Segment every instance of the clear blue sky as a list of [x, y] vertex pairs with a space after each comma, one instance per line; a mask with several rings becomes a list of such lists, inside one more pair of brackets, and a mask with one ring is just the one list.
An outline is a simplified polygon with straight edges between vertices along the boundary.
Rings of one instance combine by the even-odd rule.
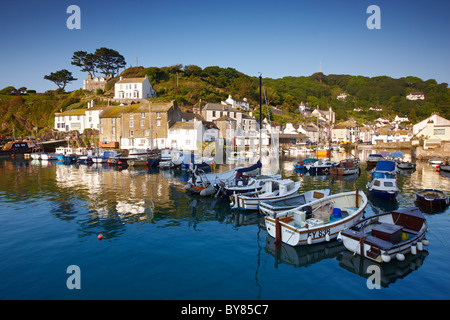
[[[43, 79], [44, 75], [62, 69], [69, 69], [78, 80], [69, 85], [66, 90], [74, 90], [82, 87], [82, 80], [88, 76], [70, 63], [74, 52], [80, 50], [92, 52], [101, 47], [113, 48], [125, 57], [128, 66], [136, 66], [136, 56], [140, 65], [162, 67], [174, 64], [231, 67], [248, 75], [275, 78], [287, 76], [307, 76], [321, 69], [324, 74], [345, 74], [371, 76], [387, 75], [396, 78], [412, 75], [424, 79], [435, 79], [439, 82], [450, 83], [449, 55], [450, 51], [450, 0], [411, 1], [397, 0], [279, 0], [275, 1], [259, 0], [206, 0], [86, 1], [76, 0], [30, 1], [2, 1], [0, 13], [0, 31], [2, 42], [0, 53], [0, 89], [10, 85], [43, 91], [57, 88], [52, 82]], [[70, 30], [66, 27], [67, 7], [73, 3], [81, 8], [81, 30]], [[369, 30], [366, 26], [368, 5], [377, 4], [381, 10], [381, 30]]]

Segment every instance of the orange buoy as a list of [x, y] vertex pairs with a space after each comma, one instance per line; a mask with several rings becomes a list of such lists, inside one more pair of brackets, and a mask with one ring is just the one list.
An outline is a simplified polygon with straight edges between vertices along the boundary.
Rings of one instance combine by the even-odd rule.
[[98, 235], [98, 240], [102, 240], [103, 239], [103, 235], [101, 234]]

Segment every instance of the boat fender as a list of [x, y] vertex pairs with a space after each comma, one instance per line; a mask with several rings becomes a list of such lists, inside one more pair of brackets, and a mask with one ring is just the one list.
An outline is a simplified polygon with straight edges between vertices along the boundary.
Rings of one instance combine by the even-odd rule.
[[427, 239], [423, 239], [422, 242], [424, 246], [428, 246], [429, 245], [429, 241]]
[[215, 190], [213, 186], [211, 185], [209, 185], [209, 186], [202, 190], [200, 193], [201, 196], [208, 196], [213, 194]]
[[385, 252], [383, 252], [381, 256], [382, 261], [387, 263], [388, 262], [392, 261], [391, 260], [391, 257]]
[[400, 261], [404, 261], [405, 260], [405, 256], [401, 253], [397, 253], [396, 255], [396, 259]]
[[420, 240], [418, 243], [417, 241], [417, 247], [418, 251], [422, 251], [423, 249], [423, 244]]
[[339, 242], [343, 241], [342, 240], [341, 232], [339, 232], [337, 237], [337, 241]]
[[417, 253], [417, 248], [416, 244], [413, 243], [411, 246], [411, 253], [414, 255], [418, 254]]
[[312, 244], [312, 238], [310, 234], [307, 239], [307, 243], [308, 245]]
[[325, 235], [325, 239], [328, 243], [330, 241], [330, 237], [328, 233]]

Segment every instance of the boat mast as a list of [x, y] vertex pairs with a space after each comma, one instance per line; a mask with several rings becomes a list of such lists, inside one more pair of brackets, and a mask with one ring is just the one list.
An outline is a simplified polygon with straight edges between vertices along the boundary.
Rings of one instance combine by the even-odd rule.
[[[260, 130], [259, 145], [260, 151], [259, 149], [260, 156], [259, 161], [263, 162], [262, 161], [262, 91], [262, 76], [260, 73], [259, 80], [259, 94], [260, 112]], [[262, 172], [262, 166], [260, 169], [260, 175]]]

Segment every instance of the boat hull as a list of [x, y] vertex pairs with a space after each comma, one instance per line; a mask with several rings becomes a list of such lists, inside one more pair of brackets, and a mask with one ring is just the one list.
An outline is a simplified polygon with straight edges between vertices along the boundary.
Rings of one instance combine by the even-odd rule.
[[[351, 226], [361, 218], [368, 202], [367, 198], [362, 191], [352, 191], [326, 197], [320, 200], [314, 201], [297, 209], [289, 210], [285, 212], [278, 213], [277, 216], [265, 216], [266, 228], [269, 235], [277, 240], [292, 246], [298, 246], [322, 243], [336, 239], [341, 231]], [[323, 206], [327, 202], [333, 202], [333, 198], [337, 202], [339, 197], [346, 197], [340, 202], [348, 201], [350, 211], [351, 202], [356, 203], [358, 200], [358, 206], [347, 216], [335, 221], [331, 221], [328, 223], [323, 223], [316, 219], [311, 219], [305, 220], [306, 226], [302, 227], [298, 226], [291, 220], [289, 215], [306, 206], [317, 207]]]
[[[423, 250], [423, 245], [428, 245], [425, 241], [425, 234], [427, 229], [427, 225], [422, 213], [416, 208], [407, 208], [396, 212], [379, 214], [362, 220], [357, 222], [349, 228], [343, 231], [340, 236], [345, 247], [349, 251], [379, 263], [392, 261], [396, 259], [403, 261], [405, 255], [410, 253], [415, 254], [419, 251]], [[412, 215], [407, 217], [401, 217], [401, 211], [408, 212], [412, 212]], [[375, 228], [383, 225], [391, 227], [380, 227], [383, 232], [378, 231], [375, 235]], [[394, 240], [395, 229], [401, 239]], [[412, 226], [415, 230], [409, 229]], [[397, 226], [396, 222], [400, 222]]]
[[450, 201], [448, 196], [443, 192], [439, 190], [429, 189], [425, 189], [416, 193], [415, 198], [416, 196], [416, 201], [428, 207], [444, 207], [448, 205]]

